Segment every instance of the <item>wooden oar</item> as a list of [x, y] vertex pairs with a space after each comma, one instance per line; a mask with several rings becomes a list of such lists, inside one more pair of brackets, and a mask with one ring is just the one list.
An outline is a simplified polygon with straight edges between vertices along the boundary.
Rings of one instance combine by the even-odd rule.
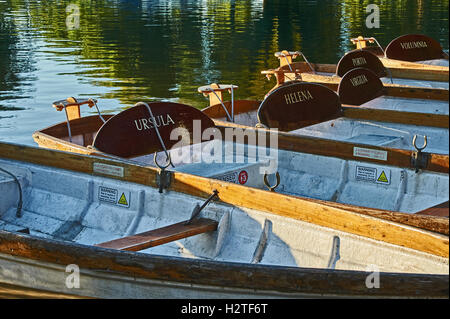
[[185, 221], [157, 229], [133, 235], [95, 245], [96, 246], [104, 248], [133, 251], [139, 251], [148, 248], [164, 244], [169, 242], [199, 234], [216, 230], [219, 222], [209, 219], [201, 218], [193, 220], [188, 223]]

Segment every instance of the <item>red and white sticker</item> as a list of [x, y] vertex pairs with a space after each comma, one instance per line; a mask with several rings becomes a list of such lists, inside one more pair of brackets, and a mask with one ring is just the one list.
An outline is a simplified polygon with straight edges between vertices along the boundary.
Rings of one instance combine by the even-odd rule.
[[248, 173], [244, 170], [239, 173], [238, 180], [240, 184], [245, 184], [248, 180]]

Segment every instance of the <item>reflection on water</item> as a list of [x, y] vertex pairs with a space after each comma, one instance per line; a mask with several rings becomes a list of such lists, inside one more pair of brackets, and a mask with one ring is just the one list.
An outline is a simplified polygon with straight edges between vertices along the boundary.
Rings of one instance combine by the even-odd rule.
[[[300, 50], [313, 62], [336, 63], [344, 52], [352, 48], [349, 38], [360, 35], [375, 36], [383, 46], [396, 36], [407, 33], [424, 33], [440, 41], [444, 48], [448, 49], [448, 1], [431, 0], [375, 1], [348, 0], [344, 1], [282, 0], [180, 0], [176, 1], [100, 0], [45, 1], [31, 0], [0, 0], [0, 139], [33, 145], [31, 134], [36, 130], [64, 120], [64, 115], [51, 108], [52, 101], [71, 96], [88, 96], [98, 98], [100, 108], [105, 112], [117, 112], [142, 100], [172, 100], [200, 107], [206, 106], [207, 100], [196, 91], [198, 87], [212, 82], [238, 84], [237, 98], [261, 99], [274, 83], [268, 81], [260, 74], [261, 70], [276, 67], [278, 62], [273, 53], [283, 49]], [[381, 29], [367, 29], [365, 25], [366, 14], [365, 7], [370, 3], [378, 4], [381, 11]], [[79, 28], [71, 30], [66, 27], [67, 6], [73, 3], [79, 6]]]

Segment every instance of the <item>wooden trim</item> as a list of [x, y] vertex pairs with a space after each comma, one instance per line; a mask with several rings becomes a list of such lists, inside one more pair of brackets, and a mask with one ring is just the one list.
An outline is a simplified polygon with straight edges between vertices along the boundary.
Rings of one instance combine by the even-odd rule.
[[[385, 220], [377, 219], [340, 208], [325, 205], [305, 199], [248, 187], [183, 173], [174, 172], [172, 176], [173, 181], [168, 190], [206, 198], [216, 189], [219, 194], [219, 198], [222, 202], [232, 205], [260, 210], [284, 217], [291, 218], [370, 238], [448, 258], [449, 254], [449, 241], [448, 236], [444, 236], [417, 229], [395, 224]], [[145, 167], [99, 158], [25, 146], [4, 143], [0, 143], [0, 153], [5, 158], [80, 172], [97, 175], [93, 170], [93, 162], [99, 162], [124, 167], [124, 177], [106, 176], [112, 178], [141, 184], [156, 187], [156, 179], [157, 169], [150, 167]]]
[[[448, 82], [449, 78], [449, 73], [448, 69], [432, 69], [419, 68], [418, 63], [415, 64], [415, 68], [413, 69], [406, 67], [399, 67], [397, 62], [393, 62], [396, 60], [390, 60], [387, 63], [386, 59], [382, 59], [382, 63], [388, 67], [391, 72], [393, 78], [400, 78], [418, 80], [431, 81]], [[398, 66], [392, 66], [396, 64]], [[445, 68], [444, 66], [440, 68]]]
[[0, 253], [53, 263], [61, 265], [76, 264], [82, 269], [97, 271], [108, 271], [136, 278], [143, 278], [191, 284], [254, 290], [258, 292], [269, 291], [274, 291], [282, 293], [311, 294], [319, 296], [405, 297], [424, 298], [422, 297], [448, 298], [449, 292], [449, 275], [416, 274], [404, 273], [379, 273], [383, 284], [377, 289], [367, 288], [366, 284], [367, 272], [259, 265], [216, 261], [178, 258], [167, 256], [150, 255], [132, 252], [113, 250], [52, 240], [43, 238], [38, 239], [30, 236], [0, 231]]
[[430, 216], [425, 215], [421, 215], [418, 213], [414, 214], [391, 211], [350, 205], [321, 200], [311, 199], [311, 201], [322, 203], [325, 205], [336, 207], [355, 212], [361, 214], [383, 219], [390, 221], [415, 227], [449, 236], [449, 218], [439, 216], [430, 214]]
[[409, 125], [425, 126], [443, 128], [449, 128], [449, 115], [426, 113], [422, 113], [401, 111], [377, 109], [372, 109], [348, 105], [342, 107], [343, 113], [345, 117], [355, 119], [360, 119], [385, 122], [406, 124]]
[[62, 293], [57, 293], [49, 291], [18, 286], [16, 285], [7, 284], [0, 282], [0, 299], [92, 299], [92, 297], [88, 297], [75, 295], [71, 295]]
[[37, 144], [41, 147], [63, 151], [74, 152], [79, 154], [94, 155], [99, 155], [95, 150], [67, 141], [59, 139], [47, 134], [38, 131], [38, 132], [33, 133], [32, 137]]
[[407, 98], [411, 98], [431, 100], [444, 101], [449, 101], [449, 90], [445, 89], [436, 88], [432, 88], [410, 87], [391, 84], [389, 85], [384, 84], [385, 95], [387, 96]]
[[173, 241], [216, 230], [218, 225], [218, 221], [203, 218], [199, 218], [186, 225], [186, 221], [141, 233], [94, 245], [99, 247], [132, 251], [138, 251], [164, 244]]

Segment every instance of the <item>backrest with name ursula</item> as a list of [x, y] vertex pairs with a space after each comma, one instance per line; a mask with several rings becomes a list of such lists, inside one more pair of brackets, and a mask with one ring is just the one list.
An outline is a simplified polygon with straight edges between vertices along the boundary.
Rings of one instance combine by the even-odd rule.
[[384, 85], [374, 72], [365, 68], [357, 68], [347, 72], [342, 78], [338, 87], [338, 92], [340, 99], [343, 104], [360, 105], [378, 97], [384, 95]]
[[200, 126], [201, 132], [206, 129], [215, 127], [214, 122], [199, 110], [193, 107], [183, 104], [167, 102], [155, 102], [149, 104], [154, 118], [151, 117], [147, 108], [144, 103], [138, 103], [133, 107], [122, 112], [109, 119], [99, 130], [93, 142], [93, 147], [98, 150], [105, 153], [126, 158], [130, 158], [149, 154], [164, 150], [156, 133], [155, 126], [157, 127], [163, 141], [167, 150], [179, 142], [179, 137], [175, 134], [177, 139], [171, 139], [171, 132], [177, 128], [184, 128], [185, 132], [189, 132], [190, 144], [201, 141], [195, 141], [193, 136], [194, 126], [194, 120], [199, 120], [196, 125]]
[[259, 123], [271, 128], [276, 128], [281, 131], [290, 131], [336, 118], [342, 116], [340, 98], [335, 92], [320, 84], [305, 82], [290, 82], [279, 87], [270, 93], [264, 100], [259, 107], [257, 115]]

